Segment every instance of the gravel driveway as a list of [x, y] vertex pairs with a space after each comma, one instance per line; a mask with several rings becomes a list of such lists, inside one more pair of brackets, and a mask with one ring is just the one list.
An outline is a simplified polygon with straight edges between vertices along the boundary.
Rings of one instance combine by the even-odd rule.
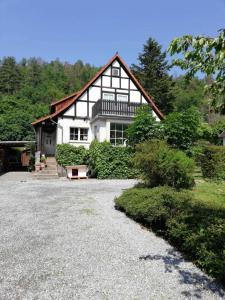
[[122, 190], [132, 186], [135, 181], [121, 180], [107, 180], [103, 181], [91, 180], [69, 181], [65, 180], [35, 181], [28, 176], [17, 174], [0, 176], [0, 299], [92, 299], [205, 299], [225, 299], [223, 290], [191, 263], [185, 262], [180, 254], [166, 242], [145, 229], [114, 209], [113, 199], [120, 194]]

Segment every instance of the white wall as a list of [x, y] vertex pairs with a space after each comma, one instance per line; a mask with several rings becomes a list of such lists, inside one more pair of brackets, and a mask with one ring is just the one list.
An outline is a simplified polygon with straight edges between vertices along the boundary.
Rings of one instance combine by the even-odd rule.
[[[68, 143], [72, 144], [76, 146], [80, 146], [81, 145], [87, 148], [88, 148], [93, 138], [92, 137], [92, 133], [90, 128], [90, 124], [89, 120], [84, 121], [84, 120], [68, 118], [59, 118], [58, 120], [57, 137], [57, 144]], [[71, 141], [70, 138], [70, 127], [87, 128], [89, 129], [88, 136], [88, 140], [86, 141]], [[63, 134], [62, 133], [63, 130]], [[63, 135], [63, 139], [62, 138]]]
[[97, 140], [100, 142], [102, 142], [106, 140], [110, 140], [107, 137], [107, 133], [108, 131], [106, 126], [106, 122], [107, 121], [103, 120], [96, 119], [91, 125], [92, 138], [94, 141], [95, 135], [94, 137], [95, 131], [95, 126], [97, 130]]

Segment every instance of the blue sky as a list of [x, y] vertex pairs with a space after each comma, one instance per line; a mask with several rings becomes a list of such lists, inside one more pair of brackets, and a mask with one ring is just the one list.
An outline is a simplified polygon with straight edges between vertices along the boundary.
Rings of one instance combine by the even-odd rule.
[[220, 28], [225, 27], [225, 0], [140, 0], [136, 1], [130, 0], [117, 0], [111, 1], [103, 0], [83, 1], [69, 0], [0, 0], [0, 57], [7, 56], [14, 56], [19, 60], [23, 57], [40, 57], [48, 61], [57, 58], [63, 61], [73, 62], [79, 59], [97, 66], [104, 65], [117, 50], [129, 65], [136, 62], [137, 56], [149, 36], [154, 37], [166, 49], [170, 41], [175, 37], [185, 34], [205, 34], [214, 36]]

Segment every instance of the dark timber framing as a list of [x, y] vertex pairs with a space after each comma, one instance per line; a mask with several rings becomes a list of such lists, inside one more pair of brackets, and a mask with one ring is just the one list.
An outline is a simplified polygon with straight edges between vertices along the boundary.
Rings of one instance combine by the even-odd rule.
[[[105, 66], [84, 86], [81, 90], [66, 97], [56, 102], [59, 107], [53, 111], [48, 115], [38, 119], [31, 124], [34, 126], [36, 126], [45, 120], [53, 119], [58, 120], [55, 118], [61, 117], [70, 107], [76, 103], [76, 101], [86, 102], [79, 99], [84, 95], [85, 91], [86, 93], [93, 85], [94, 87], [96, 82], [99, 78], [101, 83], [100, 90], [101, 88], [100, 95], [104, 88], [114, 88], [116, 93], [122, 93], [117, 91], [119, 90], [128, 91], [128, 94], [133, 91], [138, 91], [140, 94], [140, 103], [142, 103], [142, 98], [144, 98], [151, 107], [152, 109], [160, 119], [163, 119], [164, 117], [160, 110], [158, 109], [153, 100], [146, 92], [127, 66], [117, 53], [115, 54]], [[95, 102], [91, 99], [89, 94], [89, 99], [87, 99], [87, 116], [91, 117], [90, 116], [90, 103]], [[107, 87], [103, 87], [103, 76], [110, 77], [109, 83], [111, 85]], [[112, 76], [112, 68], [120, 68], [120, 76]], [[128, 89], [122, 87], [122, 79], [128, 79]], [[118, 78], [118, 87], [112, 87], [113, 77]], [[74, 110], [74, 114], [78, 119], [77, 113], [79, 113], [75, 104]], [[109, 69], [110, 71], [110, 75], [104, 73]], [[127, 74], [126, 78], [124, 74]], [[81, 119], [85, 119], [82, 116]], [[132, 83], [132, 89], [131, 86], [131, 81]], [[123, 69], [124, 75], [122, 73]]]

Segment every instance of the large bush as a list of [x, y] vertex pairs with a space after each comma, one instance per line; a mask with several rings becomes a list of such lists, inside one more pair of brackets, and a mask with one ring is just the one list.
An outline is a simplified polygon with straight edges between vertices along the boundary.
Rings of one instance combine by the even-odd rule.
[[76, 147], [70, 144], [58, 144], [56, 150], [56, 159], [59, 165], [64, 166], [80, 165], [85, 164], [87, 163], [87, 159], [88, 151], [82, 146]]
[[184, 191], [178, 192], [171, 188], [167, 187], [158, 187], [153, 189], [143, 188], [135, 188], [125, 191], [120, 197], [116, 199], [116, 207], [123, 211], [134, 219], [151, 228], [163, 235], [173, 243], [177, 248], [181, 250], [199, 266], [210, 274], [216, 278], [222, 280], [225, 284], [225, 205], [220, 205], [217, 203], [208, 203], [205, 201], [198, 201], [193, 198], [192, 192]]
[[178, 148], [182, 150], [186, 150], [190, 148], [199, 137], [200, 123], [200, 114], [196, 109], [192, 107], [182, 112], [176, 112], [169, 114], [166, 118], [164, 122], [165, 135], [167, 140], [169, 144], [176, 148]]
[[139, 169], [143, 179], [148, 186], [154, 187], [160, 185], [166, 185], [171, 186], [178, 189], [183, 188], [191, 188], [194, 184], [194, 179], [192, 174], [194, 167], [194, 161], [186, 156], [186, 154], [180, 151], [171, 148], [163, 141], [155, 140], [145, 142], [137, 146], [136, 151], [134, 158], [134, 162], [135, 166]]
[[138, 110], [133, 122], [131, 123], [126, 131], [128, 140], [128, 143], [133, 146], [146, 140], [149, 140], [154, 138], [158, 138], [158, 139], [163, 137], [163, 127], [161, 122], [157, 121], [156, 120], [154, 116], [152, 115], [152, 111], [149, 105], [142, 105]]
[[116, 147], [112, 146], [109, 142], [103, 142], [101, 143], [97, 141], [93, 141], [90, 147], [89, 154], [89, 165], [92, 171], [97, 178], [105, 179], [103, 178], [120, 178], [118, 179], [127, 178], [134, 178], [136, 174], [131, 161], [133, 156], [133, 152], [131, 148], [125, 147]]
[[200, 163], [203, 176], [208, 178], [217, 179], [225, 179], [225, 147], [223, 146], [219, 146], [211, 145], [206, 147], [205, 147], [201, 156]]

